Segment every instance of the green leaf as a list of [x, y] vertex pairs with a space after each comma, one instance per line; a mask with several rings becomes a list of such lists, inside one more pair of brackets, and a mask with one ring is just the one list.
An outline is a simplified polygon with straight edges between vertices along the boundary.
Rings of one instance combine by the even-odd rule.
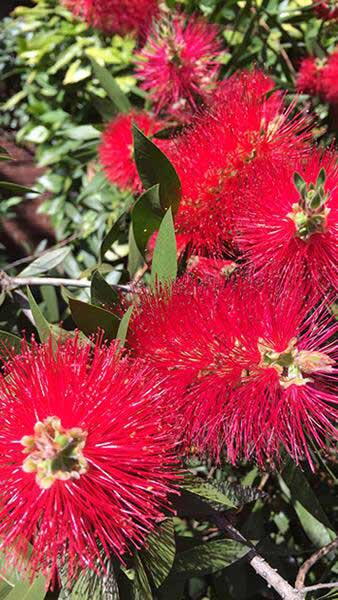
[[22, 349], [22, 340], [17, 336], [11, 333], [5, 332], [7, 331], [0, 330], [0, 356], [1, 360], [7, 360], [10, 356], [11, 352], [14, 352], [14, 354], [20, 354]]
[[181, 484], [182, 488], [204, 499], [208, 503], [212, 506], [216, 503], [218, 510], [221, 506], [229, 508], [235, 508], [236, 504], [226, 495], [221, 491], [216, 488], [213, 484], [208, 482], [204, 480], [200, 477], [190, 474], [186, 476]]
[[138, 554], [136, 552], [134, 559], [135, 576], [134, 583], [134, 600], [153, 600], [153, 596], [151, 590], [148, 579], [141, 560]]
[[119, 296], [116, 290], [109, 285], [98, 271], [95, 271], [92, 278], [91, 283], [91, 298], [92, 304], [100, 306], [106, 306], [111, 307], [111, 311], [115, 305], [119, 303]]
[[122, 91], [110, 73], [106, 68], [101, 66], [91, 57], [90, 58], [93, 68], [94, 73], [97, 78], [108, 95], [116, 107], [119, 112], [127, 112], [131, 109], [131, 105], [128, 99]]
[[15, 183], [4, 181], [0, 181], [0, 191], [4, 190], [9, 192], [13, 194], [14, 195], [24, 195], [28, 193], [39, 194], [39, 192], [28, 187], [20, 185]]
[[100, 250], [100, 259], [103, 263], [105, 255], [112, 245], [119, 237], [121, 233], [125, 231], [126, 217], [128, 213], [123, 213], [117, 220], [113, 225], [103, 240]]
[[110, 341], [116, 338], [117, 333], [120, 321], [114, 314], [104, 309], [79, 300], [70, 298], [69, 300], [69, 304], [72, 316], [78, 328], [88, 337], [97, 333], [100, 328], [104, 333], [104, 338]]
[[27, 294], [29, 303], [37, 330], [40, 338], [41, 342], [47, 341], [53, 332], [52, 327], [44, 317], [29, 288], [27, 288]]
[[18, 582], [12, 590], [8, 595], [6, 600], [44, 600], [46, 593], [46, 582], [44, 577], [40, 576], [31, 583], [23, 582]]
[[144, 260], [142, 255], [139, 250], [134, 237], [134, 233], [132, 223], [129, 230], [129, 246], [128, 265], [128, 269], [131, 279], [135, 275], [140, 267], [144, 264]]
[[33, 261], [30, 265], [23, 269], [19, 275], [21, 277], [30, 277], [35, 276], [48, 271], [54, 268], [62, 262], [63, 262], [70, 252], [72, 248], [68, 247], [65, 247], [53, 250], [46, 253], [42, 256]]
[[71, 127], [62, 132], [65, 137], [68, 137], [73, 140], [83, 141], [88, 140], [97, 139], [100, 137], [100, 133], [98, 129], [97, 129], [91, 125], [83, 125], [75, 127]]
[[81, 572], [78, 579], [73, 587], [69, 588], [67, 585], [67, 581], [66, 577], [62, 577], [62, 583], [64, 580], [64, 585], [61, 590], [59, 597], [59, 600], [119, 600], [120, 597], [116, 579], [112, 568], [109, 568], [108, 575], [103, 578], [88, 570]]
[[137, 201], [132, 211], [132, 228], [135, 242], [141, 254], [144, 256], [147, 243], [152, 234], [159, 228], [164, 214], [159, 201], [159, 185], [157, 184], [152, 187], [143, 193]]
[[158, 234], [152, 260], [151, 279], [152, 288], [155, 289], [159, 286], [168, 286], [176, 279], [177, 273], [177, 249], [174, 225], [171, 208], [169, 208], [166, 213], [161, 223]]
[[330, 524], [329, 520], [305, 476], [299, 468], [290, 460], [284, 469], [279, 479], [283, 493], [285, 493], [294, 509], [306, 534], [314, 545], [319, 548], [331, 542], [336, 536], [334, 531]]
[[247, 554], [250, 548], [233, 540], [223, 539], [208, 542], [177, 554], [173, 565], [172, 574], [177, 574], [187, 579], [193, 577], [202, 576], [219, 571], [229, 566]]
[[135, 160], [138, 171], [145, 190], [159, 183], [160, 204], [163, 210], [172, 207], [173, 214], [176, 214], [181, 197], [181, 183], [175, 169], [165, 154], [134, 124], [133, 129]]
[[162, 524], [157, 527], [155, 532], [150, 535], [147, 540], [147, 544], [141, 554], [142, 559], [147, 569], [151, 574], [153, 580], [156, 587], [160, 587], [167, 577], [172, 568], [174, 562], [176, 547], [175, 543], [173, 519], [166, 519]]
[[126, 339], [130, 320], [133, 310], [134, 306], [130, 306], [125, 313], [122, 318], [117, 332], [116, 339], [120, 340], [121, 346], [124, 346]]

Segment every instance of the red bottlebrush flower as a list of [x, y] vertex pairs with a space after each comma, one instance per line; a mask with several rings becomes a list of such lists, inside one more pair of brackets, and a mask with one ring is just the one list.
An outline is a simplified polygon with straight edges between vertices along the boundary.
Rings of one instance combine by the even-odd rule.
[[243, 190], [242, 209], [239, 205], [237, 223], [238, 229], [237, 242], [245, 257], [251, 265], [256, 275], [263, 278], [275, 277], [290, 283], [300, 276], [304, 277], [314, 289], [325, 290], [332, 286], [337, 288], [337, 270], [338, 252], [337, 241], [338, 217], [337, 156], [329, 151], [321, 155], [316, 150], [306, 159], [275, 168], [268, 161], [253, 172], [251, 186]]
[[316, 302], [305, 303], [301, 287], [294, 286], [281, 295], [266, 285], [261, 290], [243, 284], [215, 288], [214, 281], [200, 285], [186, 278], [175, 283], [172, 296], [167, 298], [145, 295], [131, 324], [130, 342], [135, 352], [146, 357], [163, 376], [167, 376], [167, 384], [171, 391], [171, 414], [184, 446], [218, 459], [225, 454], [232, 463], [243, 458], [256, 460], [260, 466], [273, 465], [279, 461], [283, 447], [296, 462], [305, 459], [313, 466], [310, 450], [311, 445], [326, 448], [326, 438], [337, 439], [337, 432], [333, 424], [338, 415], [333, 376], [337, 350], [332, 341], [337, 328], [335, 320], [322, 309], [316, 309]]
[[326, 65], [322, 73], [322, 83], [323, 91], [326, 101], [334, 105], [338, 105], [338, 49], [337, 49], [328, 57]]
[[185, 120], [196, 110], [200, 103], [206, 101], [214, 87], [218, 76], [220, 66], [216, 59], [221, 49], [221, 44], [217, 39], [218, 29], [201, 18], [177, 14], [171, 17], [167, 17], [154, 24], [147, 41], [139, 56], [137, 63], [137, 75], [141, 79], [143, 88], [149, 92], [157, 112], [166, 111]]
[[127, 114], [120, 114], [110, 122], [103, 133], [99, 150], [99, 155], [100, 161], [103, 166], [108, 179], [122, 189], [131, 191], [138, 194], [142, 189], [142, 185], [138, 174], [133, 156], [133, 147], [132, 124], [134, 123], [142, 130], [145, 135], [151, 135], [163, 128], [163, 124], [149, 113], [143, 112], [132, 111]]
[[147, 30], [151, 21], [158, 13], [158, 0], [62, 0], [62, 2], [71, 12], [89, 25], [94, 27], [108, 34], [117, 33], [123, 35], [127, 33], [135, 32], [143, 36]]
[[283, 111], [283, 102], [280, 93], [272, 93], [267, 99], [265, 93], [273, 87], [273, 82], [259, 71], [251, 73], [244, 72], [231, 78], [216, 92], [214, 102], [208, 111], [194, 119], [194, 124], [176, 139], [170, 141], [165, 148], [166, 153], [176, 168], [182, 184], [182, 200], [175, 220], [176, 232], [191, 245], [191, 253], [199, 255], [223, 255], [225, 251], [230, 252], [235, 229], [234, 215], [232, 209], [233, 199], [242, 192], [237, 191], [245, 180], [253, 165], [265, 159], [273, 163], [277, 161], [284, 162], [290, 160], [290, 156], [304, 150], [304, 135], [296, 136], [304, 127], [304, 117], [288, 120], [288, 111]]
[[322, 98], [324, 96], [323, 81], [322, 82], [326, 61], [313, 57], [306, 57], [301, 63], [299, 71], [297, 75], [297, 90], [308, 94], [312, 96], [318, 96]]
[[[82, 567], [104, 572], [105, 559], [115, 555], [123, 562], [123, 555], [133, 547], [139, 548], [169, 506], [168, 495], [176, 478], [171, 441], [155, 409], [162, 393], [147, 367], [137, 369], [118, 354], [115, 346], [82, 345], [77, 338], [60, 343], [54, 351], [51, 343], [39, 346], [35, 343], [10, 361], [0, 382], [1, 427], [0, 438], [0, 475], [2, 494], [0, 513], [1, 550], [11, 547], [27, 557], [27, 543], [31, 542], [33, 550], [29, 561], [32, 574], [41, 570], [51, 582], [56, 580], [59, 567], [66, 566], [71, 581]], [[8, 560], [14, 559], [8, 549]]]
[[318, 16], [320, 18], [324, 20], [333, 20], [338, 19], [338, 9], [336, 0], [324, 0], [322, 1], [314, 0], [314, 10]]
[[229, 460], [234, 463], [240, 459], [255, 459], [260, 466], [280, 462], [282, 447], [297, 462], [306, 459], [313, 470], [314, 464], [312, 449], [327, 449], [332, 442], [338, 439], [335, 423], [338, 417], [337, 402], [334, 383], [337, 372], [337, 345], [333, 341], [338, 329], [335, 319], [324, 307], [318, 308], [315, 301], [303, 302], [304, 291], [300, 285], [284, 289], [284, 294], [276, 293], [267, 286], [252, 295], [244, 285], [240, 302], [241, 332], [231, 358], [230, 370], [242, 365], [241, 379], [237, 386], [233, 386], [232, 392], [224, 406], [222, 439], [226, 445]]

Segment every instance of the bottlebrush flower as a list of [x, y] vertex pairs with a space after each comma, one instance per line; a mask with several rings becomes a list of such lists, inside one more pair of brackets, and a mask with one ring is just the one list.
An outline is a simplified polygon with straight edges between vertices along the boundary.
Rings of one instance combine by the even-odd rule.
[[157, 119], [145, 111], [139, 112], [134, 110], [126, 114], [121, 114], [114, 118], [107, 126], [102, 136], [101, 143], [99, 147], [99, 157], [100, 161], [103, 166], [108, 179], [122, 189], [137, 193], [142, 190], [142, 185], [136, 167], [133, 155], [133, 147], [132, 124], [134, 123], [142, 130], [145, 135], [151, 135], [163, 128], [163, 124]]
[[143, 36], [147, 30], [151, 21], [158, 13], [158, 0], [62, 0], [62, 2], [73, 14], [92, 26], [108, 34], [117, 33], [123, 35], [127, 33], [135, 32]]
[[326, 101], [332, 104], [338, 105], [338, 49], [337, 49], [328, 57], [326, 65], [322, 73], [322, 85], [324, 92]]
[[307, 159], [275, 168], [268, 161], [254, 174], [250, 188], [243, 189], [242, 204], [238, 206], [238, 234], [236, 238], [239, 247], [257, 275], [263, 278], [278, 278], [291, 284], [299, 275], [308, 280], [314, 290], [319, 288], [324, 291], [331, 287], [337, 288], [337, 271], [338, 249], [337, 244], [338, 218], [337, 155], [328, 151], [321, 155], [315, 149]]
[[142, 83], [142, 88], [149, 92], [157, 112], [166, 111], [186, 120], [189, 115], [196, 110], [199, 105], [207, 99], [214, 87], [218, 76], [220, 66], [217, 61], [217, 57], [221, 49], [221, 45], [217, 38], [218, 29], [201, 18], [180, 14], [176, 14], [171, 17], [166, 17], [155, 23], [149, 34], [147, 42], [140, 53], [137, 62], [137, 74]]
[[138, 369], [119, 356], [115, 346], [83, 345], [76, 338], [60, 343], [54, 351], [51, 343], [39, 346], [35, 343], [10, 361], [0, 381], [1, 430], [0, 435], [0, 476], [2, 495], [0, 513], [1, 549], [7, 551], [9, 561], [14, 559], [11, 552], [27, 556], [28, 541], [33, 549], [29, 560], [31, 573], [42, 571], [52, 583], [57, 577], [58, 569], [66, 565], [70, 581], [76, 577], [80, 568], [88, 568], [104, 574], [104, 561], [112, 555], [123, 561], [124, 554], [133, 547], [139, 548], [169, 506], [168, 495], [176, 478], [172, 450], [173, 446], [155, 408], [162, 394], [148, 367]]
[[195, 118], [192, 126], [187, 128], [183, 134], [167, 143], [165, 151], [175, 167], [180, 178], [182, 186], [182, 200], [175, 220], [176, 232], [190, 244], [192, 254], [211, 256], [232, 252], [233, 237], [236, 228], [235, 217], [232, 207], [234, 198], [241, 194], [240, 190], [247, 178], [252, 166], [266, 159], [272, 163], [289, 161], [291, 156], [304, 150], [304, 118], [289, 119], [289, 111], [284, 111], [282, 95], [273, 92], [267, 99], [266, 92], [273, 89], [273, 82], [261, 72], [255, 70], [253, 73], [243, 72], [230, 78], [217, 91], [209, 110]]
[[174, 284], [172, 296], [166, 298], [145, 294], [131, 324], [129, 341], [134, 351], [149, 360], [167, 381], [171, 391], [171, 416], [186, 448], [219, 459], [224, 455], [233, 463], [243, 458], [257, 461], [260, 466], [273, 465], [279, 462], [283, 447], [296, 462], [306, 458], [313, 468], [310, 445], [325, 448], [328, 439], [337, 439], [337, 432], [333, 424], [338, 415], [334, 383], [335, 363], [338, 352], [332, 340], [338, 326], [325, 309], [316, 307], [315, 300], [304, 301], [305, 290], [296, 285], [286, 289], [283, 295], [270, 286], [265, 285], [259, 288], [239, 283], [216, 287], [212, 280], [199, 285], [193, 280], [186, 278]]
[[301, 63], [297, 76], [297, 81], [296, 83], [298, 91], [306, 93], [312, 96], [318, 96], [323, 98], [324, 92], [322, 78], [326, 63], [326, 60], [322, 60], [314, 57], [306, 57]]
[[297, 462], [307, 460], [311, 468], [315, 468], [312, 449], [327, 449], [338, 437], [335, 424], [338, 416], [337, 403], [334, 382], [337, 371], [337, 344], [333, 341], [338, 329], [336, 321], [326, 308], [317, 306], [315, 299], [304, 302], [305, 290], [300, 286], [286, 287], [283, 295], [265, 286], [253, 295], [243, 286], [242, 298], [239, 304], [242, 334], [235, 345], [231, 360], [234, 368], [242, 365], [241, 382], [233, 390], [224, 406], [222, 439], [226, 445], [228, 459], [234, 463], [240, 459], [255, 459], [260, 466], [268, 465], [272, 466], [281, 461], [282, 447]]
[[324, 0], [322, 1], [314, 0], [314, 10], [318, 16], [320, 18], [324, 20], [331, 20], [338, 19], [338, 9], [336, 0]]

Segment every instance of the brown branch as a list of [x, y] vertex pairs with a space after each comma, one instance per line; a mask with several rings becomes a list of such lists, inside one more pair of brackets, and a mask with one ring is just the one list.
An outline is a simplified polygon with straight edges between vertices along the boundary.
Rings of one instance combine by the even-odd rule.
[[308, 558], [303, 564], [300, 568], [298, 572], [295, 584], [295, 589], [304, 589], [305, 580], [308, 572], [316, 562], [318, 562], [320, 559], [338, 548], [338, 537], [336, 539], [319, 549]]

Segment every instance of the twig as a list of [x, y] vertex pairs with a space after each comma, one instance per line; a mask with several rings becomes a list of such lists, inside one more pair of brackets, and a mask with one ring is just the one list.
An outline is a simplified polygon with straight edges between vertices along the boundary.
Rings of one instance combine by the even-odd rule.
[[310, 556], [303, 564], [300, 568], [298, 572], [295, 584], [295, 589], [304, 589], [305, 580], [308, 572], [316, 562], [320, 560], [320, 559], [338, 548], [338, 537], [336, 539], [319, 549]]
[[338, 581], [331, 583], [323, 583], [311, 586], [307, 586], [301, 589], [300, 591], [301, 593], [305, 593], [322, 589], [338, 588]]
[[264, 558], [255, 552], [255, 554], [249, 561], [249, 563], [259, 576], [260, 575], [267, 582], [268, 586], [273, 588], [284, 600], [302, 600], [304, 597], [303, 590], [295, 590], [275, 569], [270, 566]]
[[62, 278], [56, 278], [30, 277], [22, 278], [18, 277], [10, 278], [10, 290], [16, 287], [31, 286], [35, 286], [46, 285], [58, 287], [61, 286], [73, 287], [88, 288], [91, 284], [89, 280], [83, 279], [82, 280]]
[[[40, 286], [45, 285], [57, 287], [63, 286], [70, 287], [87, 288], [91, 286], [91, 282], [86, 279], [73, 279], [61, 278], [39, 277], [11, 277], [4, 272], [0, 270], [0, 290], [9, 291], [19, 287], [30, 286]], [[135, 289], [128, 285], [111, 284], [111, 288], [119, 289], [123, 291], [132, 291]]]
[[225, 530], [233, 539], [250, 547], [251, 549], [246, 558], [251, 566], [255, 571], [259, 575], [267, 582], [268, 586], [272, 588], [285, 600], [302, 600], [305, 598], [303, 590], [297, 590], [290, 585], [256, 550], [249, 540], [248, 540], [229, 522], [225, 516], [218, 513], [214, 515], [215, 522], [219, 529]]

